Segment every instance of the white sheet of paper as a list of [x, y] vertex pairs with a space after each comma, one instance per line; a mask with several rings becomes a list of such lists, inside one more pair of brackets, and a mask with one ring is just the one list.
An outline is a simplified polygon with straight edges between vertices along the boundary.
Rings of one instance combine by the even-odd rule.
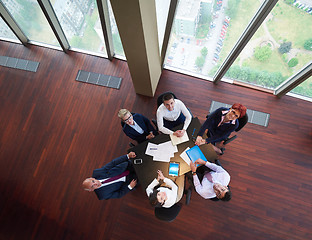
[[177, 147], [172, 145], [171, 141], [168, 141], [160, 144], [158, 144], [158, 148], [157, 151], [154, 152], [153, 156], [153, 160], [156, 161], [160, 161], [169, 162], [171, 157], [174, 157], [174, 153], [178, 151]]
[[158, 150], [158, 145], [153, 143], [151, 143], [149, 142], [147, 146], [145, 154], [150, 156], [154, 156], [154, 155]]
[[190, 149], [188, 146], [180, 155], [181, 159], [182, 158], [189, 166], [191, 161], [187, 154], [186, 151]]
[[182, 137], [178, 137], [172, 134], [170, 134], [171, 141], [173, 145], [177, 145], [184, 142], [189, 141], [189, 138], [187, 132], [185, 132], [185, 133]]

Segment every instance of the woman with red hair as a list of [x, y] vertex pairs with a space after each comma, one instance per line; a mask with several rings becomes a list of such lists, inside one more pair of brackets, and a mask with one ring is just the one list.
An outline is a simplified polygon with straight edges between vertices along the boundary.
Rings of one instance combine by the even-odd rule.
[[[215, 151], [222, 156], [224, 148], [217, 148], [214, 144], [226, 139], [231, 133], [237, 129], [239, 125], [238, 118], [244, 117], [246, 113], [246, 107], [239, 103], [234, 103], [230, 109], [222, 107], [216, 110], [209, 115], [199, 131], [195, 144], [198, 145], [212, 143]], [[205, 140], [202, 136], [206, 131], [207, 137]]]

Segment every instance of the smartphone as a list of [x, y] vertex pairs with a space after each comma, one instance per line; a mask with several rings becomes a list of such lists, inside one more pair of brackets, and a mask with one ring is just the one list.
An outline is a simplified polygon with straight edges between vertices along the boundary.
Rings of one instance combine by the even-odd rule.
[[142, 159], [135, 159], [134, 162], [134, 164], [141, 164], [142, 163]]

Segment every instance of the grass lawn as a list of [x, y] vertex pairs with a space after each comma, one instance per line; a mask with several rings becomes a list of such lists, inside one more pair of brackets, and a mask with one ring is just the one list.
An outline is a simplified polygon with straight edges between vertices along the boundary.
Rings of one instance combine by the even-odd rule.
[[279, 1], [278, 5], [273, 9], [274, 19], [268, 23], [268, 27], [271, 34], [275, 39], [277, 41], [288, 41], [292, 42], [292, 48], [299, 48], [303, 49], [303, 44], [304, 46], [305, 41], [312, 37], [312, 16], [302, 10], [296, 8], [292, 6], [288, 5], [283, 1]]

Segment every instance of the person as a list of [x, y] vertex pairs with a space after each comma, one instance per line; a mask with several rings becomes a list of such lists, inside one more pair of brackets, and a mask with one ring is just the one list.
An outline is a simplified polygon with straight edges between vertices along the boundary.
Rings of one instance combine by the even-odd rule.
[[144, 142], [145, 140], [154, 138], [158, 133], [147, 118], [141, 114], [136, 113], [132, 115], [129, 110], [125, 109], [120, 109], [118, 113], [118, 117], [125, 123], [123, 126], [123, 130], [126, 135], [132, 139], [140, 143]]
[[[246, 107], [238, 103], [234, 103], [230, 109], [222, 107], [216, 110], [210, 114], [204, 123], [201, 127], [198, 133], [195, 144], [198, 145], [212, 143], [215, 151], [221, 155], [223, 154], [224, 148], [219, 148], [215, 146], [216, 143], [226, 139], [239, 125], [238, 118], [244, 117], [246, 113]], [[207, 139], [203, 139], [203, 135], [206, 131]]]
[[135, 152], [131, 152], [126, 155], [121, 156], [113, 160], [101, 168], [94, 170], [91, 178], [88, 178], [83, 181], [82, 186], [86, 191], [95, 192], [99, 200], [115, 198], [120, 198], [132, 190], [136, 186], [137, 182], [135, 173], [132, 165], [128, 158], [135, 158], [136, 156]]
[[[169, 208], [175, 204], [177, 199], [178, 191], [178, 187], [172, 180], [165, 177], [164, 176], [161, 170], [158, 170], [157, 173], [158, 175], [156, 180], [156, 177], [146, 189], [147, 196], [149, 197], [149, 200], [152, 206], [156, 207], [160, 207]], [[165, 187], [161, 187], [155, 188], [160, 184], [160, 180], [163, 180], [164, 183], [170, 187], [170, 188]]]
[[[220, 166], [217, 165], [208, 161], [206, 162], [201, 159], [196, 159], [195, 163], [191, 162], [190, 165], [192, 173], [192, 183], [194, 186], [197, 193], [206, 199], [212, 199], [216, 197], [221, 200], [226, 201], [230, 200], [232, 195], [230, 189], [227, 187], [230, 181], [230, 176], [228, 172]], [[206, 171], [201, 175], [197, 170], [196, 164], [203, 164], [205, 165], [200, 167], [207, 167], [213, 171]]]
[[[183, 102], [177, 99], [174, 99], [174, 96], [170, 93], [163, 95], [163, 102], [158, 108], [156, 114], [157, 120], [157, 124], [159, 131], [165, 134], [172, 134], [178, 137], [182, 137], [186, 131], [192, 119], [192, 117], [189, 111], [186, 107]], [[174, 132], [171, 130], [175, 127], [184, 123], [182, 130], [178, 130]]]

